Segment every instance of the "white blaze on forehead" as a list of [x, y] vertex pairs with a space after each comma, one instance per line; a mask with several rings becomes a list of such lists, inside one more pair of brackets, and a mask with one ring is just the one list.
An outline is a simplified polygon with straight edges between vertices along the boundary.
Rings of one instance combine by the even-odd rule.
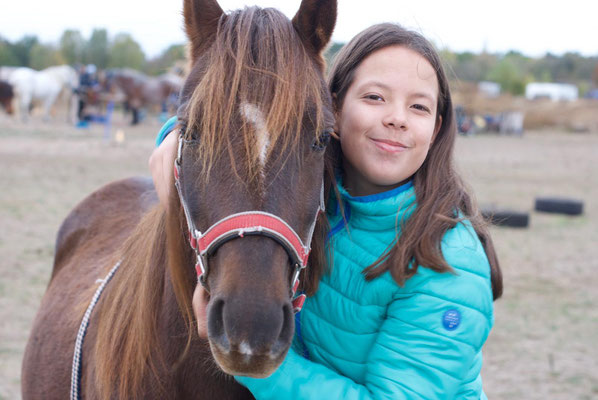
[[241, 104], [240, 109], [241, 115], [249, 122], [253, 124], [256, 132], [256, 146], [259, 152], [259, 158], [261, 166], [265, 166], [268, 149], [270, 143], [269, 132], [267, 131], [266, 122], [260, 109], [254, 104], [245, 102]]

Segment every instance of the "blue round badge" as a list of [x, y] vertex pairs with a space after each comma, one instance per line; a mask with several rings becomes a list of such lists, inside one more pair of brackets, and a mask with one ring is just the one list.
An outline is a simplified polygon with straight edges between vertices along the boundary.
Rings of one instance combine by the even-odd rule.
[[443, 315], [442, 322], [445, 329], [451, 331], [455, 330], [459, 325], [461, 320], [461, 315], [459, 311], [455, 309], [451, 309], [446, 311]]

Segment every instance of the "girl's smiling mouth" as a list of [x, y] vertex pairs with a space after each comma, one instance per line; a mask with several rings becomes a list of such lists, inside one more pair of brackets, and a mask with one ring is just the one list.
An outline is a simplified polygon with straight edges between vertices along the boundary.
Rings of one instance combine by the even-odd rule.
[[407, 150], [409, 147], [399, 142], [387, 139], [369, 138], [376, 146], [378, 148], [386, 152], [395, 153], [401, 152]]

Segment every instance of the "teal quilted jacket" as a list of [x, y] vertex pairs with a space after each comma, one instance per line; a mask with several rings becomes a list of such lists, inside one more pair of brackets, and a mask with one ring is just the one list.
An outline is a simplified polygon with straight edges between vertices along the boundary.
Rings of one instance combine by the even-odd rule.
[[493, 304], [488, 260], [477, 236], [469, 223], [460, 223], [446, 233], [441, 244], [442, 254], [455, 273], [438, 273], [423, 267], [402, 288], [395, 283], [388, 272], [369, 282], [364, 279], [362, 270], [378, 259], [395, 239], [399, 220], [412, 212], [416, 205], [414, 187], [409, 183], [393, 190], [372, 196], [352, 197], [339, 185], [347, 222], [342, 219], [337, 207], [329, 207], [328, 213], [331, 223], [328, 245], [333, 249], [333, 266], [329, 274], [323, 277], [317, 293], [306, 301], [298, 320], [294, 343], [285, 360], [276, 372], [264, 379], [237, 377], [258, 399], [485, 399], [480, 372], [482, 364], [482, 347], [493, 325]]

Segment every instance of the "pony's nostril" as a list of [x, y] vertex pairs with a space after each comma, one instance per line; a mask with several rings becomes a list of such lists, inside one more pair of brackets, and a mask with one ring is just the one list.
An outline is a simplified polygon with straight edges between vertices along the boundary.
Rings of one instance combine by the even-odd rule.
[[282, 328], [278, 337], [278, 338], [272, 347], [270, 353], [271, 356], [275, 357], [281, 353], [279, 352], [285, 351], [291, 341], [294, 334], [294, 314], [291, 307], [290, 303], [287, 303], [282, 306], [283, 320]]
[[225, 333], [223, 315], [225, 301], [222, 299], [214, 299], [213, 302], [208, 311], [208, 337], [222, 349], [220, 350], [226, 352], [230, 351], [230, 343]]

